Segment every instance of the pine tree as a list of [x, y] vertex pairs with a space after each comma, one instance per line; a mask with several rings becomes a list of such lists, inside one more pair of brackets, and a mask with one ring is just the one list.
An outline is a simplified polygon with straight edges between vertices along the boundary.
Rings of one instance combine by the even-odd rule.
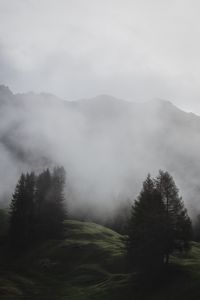
[[173, 179], [169, 173], [161, 171], [156, 179], [151, 179], [149, 174], [143, 184], [143, 188], [138, 198], [133, 205], [131, 221], [129, 227], [129, 236], [128, 251], [131, 258], [131, 263], [141, 270], [150, 271], [160, 267], [165, 263], [168, 264], [170, 255], [176, 250], [180, 251], [189, 249], [189, 242], [191, 238], [191, 222], [183, 203]]
[[193, 235], [194, 241], [199, 242], [200, 240], [200, 214], [197, 214], [196, 218], [194, 218], [193, 223]]
[[51, 214], [53, 213], [48, 211], [50, 210], [49, 203], [51, 184], [51, 180], [52, 182], [50, 170], [48, 168], [41, 173], [37, 176], [36, 183], [35, 207], [36, 222], [35, 226], [36, 234], [38, 240], [44, 239], [50, 236], [49, 230], [50, 231], [49, 227], [51, 226]]
[[66, 217], [66, 208], [64, 205], [64, 196], [65, 174], [65, 170], [61, 167], [56, 167], [51, 174], [51, 172], [48, 169], [44, 171], [38, 176], [36, 186], [36, 212], [37, 220], [36, 224], [37, 228], [37, 234], [41, 239], [50, 238], [56, 238], [62, 236], [64, 226], [63, 222]]
[[10, 207], [10, 240], [12, 245], [19, 248], [28, 247], [32, 239], [33, 232], [34, 228], [34, 191], [35, 177], [34, 173], [29, 174], [27, 173], [26, 175], [22, 174], [16, 186], [15, 191], [13, 195]]
[[165, 219], [165, 210], [160, 193], [155, 189], [154, 183], [149, 174], [144, 182], [142, 189], [138, 198], [135, 202], [132, 208], [132, 215], [130, 224], [129, 229], [129, 242], [128, 247], [129, 257], [131, 260], [131, 264], [138, 269], [147, 271], [151, 272], [163, 265], [164, 257], [164, 238], [163, 234], [164, 226], [163, 220]]
[[61, 168], [55, 168], [52, 173], [48, 169], [44, 171], [37, 176], [33, 173], [22, 174], [16, 186], [12, 199], [10, 207], [10, 227], [9, 234], [11, 245], [20, 249], [28, 247], [34, 242], [50, 238], [61, 238], [64, 228], [63, 222], [66, 217], [66, 209], [64, 205], [64, 196], [65, 174], [64, 168], [60, 167]]
[[66, 217], [66, 208], [64, 205], [64, 199], [65, 201], [64, 194], [64, 189], [65, 185], [66, 175], [65, 171], [63, 167], [55, 167], [53, 171], [52, 177], [51, 192], [50, 197], [53, 211], [54, 215], [53, 230], [55, 236], [62, 236], [64, 228], [64, 223], [63, 225], [64, 220]]
[[179, 195], [179, 191], [176, 185], [172, 176], [167, 172], [160, 170], [158, 176], [155, 181], [157, 190], [159, 191], [162, 197], [163, 202], [165, 205], [167, 219], [166, 217], [166, 225], [165, 232], [166, 242], [165, 253], [166, 263], [168, 263], [170, 254], [175, 250], [181, 251], [189, 249], [190, 245], [189, 242], [192, 236], [192, 230], [191, 221], [184, 206], [182, 199]]

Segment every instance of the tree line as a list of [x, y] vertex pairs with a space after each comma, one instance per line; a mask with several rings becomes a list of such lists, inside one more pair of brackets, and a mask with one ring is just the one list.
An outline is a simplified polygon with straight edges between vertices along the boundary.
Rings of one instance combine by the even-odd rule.
[[63, 222], [66, 217], [66, 209], [64, 201], [65, 171], [63, 167], [56, 167], [52, 172], [48, 169], [45, 170], [37, 175], [33, 172], [24, 174], [23, 172], [19, 179], [12, 197], [10, 208], [9, 240], [12, 247], [17, 248], [27, 247], [37, 241], [52, 238], [57, 238], [61, 237], [64, 229]]
[[[132, 206], [129, 218], [127, 212], [122, 215], [127, 215], [125, 223], [129, 225], [123, 226], [123, 231], [128, 237], [127, 246], [127, 250], [129, 265], [136, 270], [142, 272], [154, 272], [161, 268], [169, 263], [169, 259], [171, 254], [177, 251], [187, 251], [190, 247], [190, 241], [192, 237], [192, 224], [183, 203], [182, 199], [179, 195], [179, 191], [171, 175], [167, 172], [159, 171], [158, 177], [152, 178], [149, 174], [143, 184], [142, 190]], [[66, 217], [66, 207], [64, 193], [66, 175], [63, 167], [57, 167], [52, 171], [47, 169], [37, 175], [33, 172], [24, 174], [21, 174], [12, 197], [10, 208], [9, 229], [9, 237], [10, 245], [16, 249], [27, 248], [35, 242], [53, 238], [62, 238], [64, 230], [64, 221]]]

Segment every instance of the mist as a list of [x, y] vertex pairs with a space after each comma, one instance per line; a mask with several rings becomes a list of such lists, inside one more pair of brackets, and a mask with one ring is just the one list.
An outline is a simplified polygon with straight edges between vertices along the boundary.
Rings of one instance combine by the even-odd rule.
[[199, 11], [200, 5], [198, 1], [187, 1], [173, 0], [166, 3], [155, 0], [148, 2], [144, 0], [124, 1], [120, 0], [98, 1], [62, 0], [20, 1], [0, 0], [0, 16], [1, 20], [0, 37], [0, 82], [9, 86], [16, 93], [32, 91], [53, 93], [65, 99], [71, 100], [83, 98], [91, 98], [103, 93], [131, 101], [138, 101], [142, 102], [158, 97], [170, 100], [180, 108], [200, 114], [199, 93], [199, 57], [200, 45], [198, 37], [199, 33]]
[[98, 96], [92, 99], [85, 99], [71, 102], [60, 99], [53, 95], [29, 93], [25, 94], [13, 94], [6, 86], [1, 86], [0, 93], [1, 116], [0, 121], [0, 162], [2, 167], [0, 171], [0, 196], [2, 205], [8, 205], [16, 183], [21, 172], [34, 171], [39, 172], [48, 167], [52, 168], [56, 165], [63, 165], [67, 173], [66, 199], [69, 211], [73, 214], [82, 210], [87, 214], [93, 214], [104, 217], [112, 214], [120, 204], [128, 200], [132, 202], [136, 197], [141, 189], [142, 183], [148, 173], [156, 176], [159, 169], [164, 169], [171, 173], [180, 189], [184, 202], [192, 215], [198, 207], [198, 197], [199, 185], [197, 175], [200, 169], [198, 158], [200, 144], [197, 138], [200, 127], [200, 117], [182, 111], [169, 102], [162, 100], [156, 100], [143, 103], [130, 102], [118, 99], [105, 95]]
[[200, 114], [199, 69], [199, 56], [200, 44], [197, 38], [199, 31], [199, 1], [190, 2], [177, 0], [166, 3], [153, 0], [148, 3], [142, 0], [126, 1], [95, 1], [65, 0], [20, 1], [0, 0], [0, 15], [1, 19], [0, 38], [0, 83], [9, 87], [1, 86], [0, 93], [0, 180], [0, 203], [7, 206], [20, 173], [32, 170], [38, 172], [47, 167], [51, 168], [59, 164], [65, 167], [67, 174], [66, 196], [69, 209], [73, 212], [84, 207], [86, 211], [93, 210], [99, 215], [108, 214], [124, 201], [132, 201], [138, 195], [143, 181], [149, 171], [154, 177], [162, 169], [169, 171], [176, 181], [187, 207], [192, 215], [199, 210], [199, 173], [200, 169], [199, 156], [199, 116], [185, 112]]
[[199, 1], [117, 0], [0, 0], [0, 229], [0, 299], [50, 299], [102, 299], [106, 300], [129, 299], [172, 299], [180, 300], [196, 299], [200, 297], [200, 158], [200, 95], [199, 80], [200, 76]]

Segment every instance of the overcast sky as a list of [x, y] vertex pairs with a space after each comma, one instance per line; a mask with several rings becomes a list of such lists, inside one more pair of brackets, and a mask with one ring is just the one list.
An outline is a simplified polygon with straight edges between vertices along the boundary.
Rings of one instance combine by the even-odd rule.
[[101, 94], [109, 94], [124, 99], [135, 101], [146, 101], [155, 98], [167, 99], [184, 109], [200, 114], [200, 0], [194, 0], [56, 0], [0, 0], [0, 83], [7, 85], [15, 92], [24, 92], [29, 91], [53, 93], [68, 100], [91, 97]]

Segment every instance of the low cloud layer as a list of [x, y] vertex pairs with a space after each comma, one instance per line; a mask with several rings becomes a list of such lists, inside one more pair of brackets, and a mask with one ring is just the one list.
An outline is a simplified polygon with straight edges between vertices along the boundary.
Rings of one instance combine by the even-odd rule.
[[69, 102], [61, 100], [49, 94], [14, 94], [5, 87], [0, 87], [0, 163], [2, 167], [0, 171], [0, 197], [1, 203], [9, 201], [18, 177], [22, 171], [25, 172], [33, 170], [38, 172], [47, 167], [52, 167], [56, 165], [63, 165], [67, 172], [67, 195], [68, 207], [73, 213], [80, 209], [91, 210], [97, 214], [105, 216], [105, 210], [109, 215], [120, 203], [129, 199], [133, 201], [141, 189], [142, 183], [149, 171], [155, 177], [158, 173], [159, 168], [169, 171], [175, 179], [185, 202], [191, 213], [200, 209], [198, 202], [199, 196], [199, 188], [198, 175], [200, 171], [199, 155], [200, 145], [198, 137], [200, 128], [200, 118], [192, 114], [183, 112], [169, 102], [158, 100], [145, 103], [138, 103], [128, 102], [104, 95], [95, 98]]
[[132, 101], [144, 101], [154, 98], [162, 98], [170, 100], [182, 108], [200, 114], [200, 95], [199, 84], [200, 70], [199, 61], [200, 43], [198, 38], [199, 34], [199, 15], [200, 3], [196, 0], [189, 1], [173, 0], [165, 1], [126, 0], [91, 1], [71, 0], [21, 0], [17, 1], [5, 0], [0, 0], [0, 17], [1, 21], [0, 34], [0, 82], [9, 85], [14, 92], [28, 91], [32, 90], [38, 92], [45, 91], [53, 93], [69, 100], [92, 97], [104, 93]]

